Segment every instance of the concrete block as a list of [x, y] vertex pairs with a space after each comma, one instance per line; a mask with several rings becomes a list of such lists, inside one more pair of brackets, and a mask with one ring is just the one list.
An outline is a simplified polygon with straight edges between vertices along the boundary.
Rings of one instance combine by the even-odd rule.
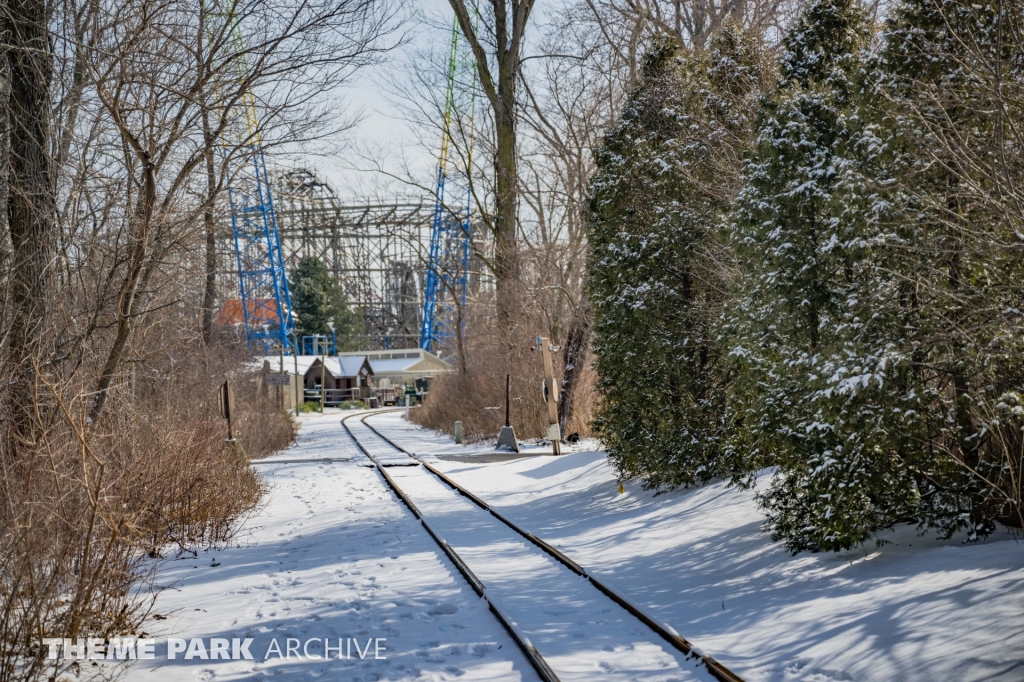
[[500, 451], [509, 451], [519, 453], [520, 451], [513, 427], [509, 426], [503, 426], [499, 433], [496, 449]]

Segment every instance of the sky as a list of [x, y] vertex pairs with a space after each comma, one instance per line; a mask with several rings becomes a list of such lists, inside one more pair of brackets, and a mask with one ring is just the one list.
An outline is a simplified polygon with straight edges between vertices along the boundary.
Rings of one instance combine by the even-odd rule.
[[[343, 201], [358, 200], [369, 196], [394, 197], [397, 193], [416, 198], [431, 194], [428, 190], [408, 185], [410, 181], [433, 187], [440, 144], [440, 131], [410, 122], [410, 103], [394, 95], [395, 81], [411, 80], [413, 68], [422, 68], [424, 52], [448, 45], [453, 14], [447, 0], [413, 0], [408, 7], [409, 17], [401, 29], [406, 39], [403, 44], [389, 53], [377, 64], [361, 71], [349, 86], [337, 94], [340, 102], [344, 102], [349, 112], [361, 110], [364, 117], [351, 134], [342, 152], [326, 156], [309, 156], [296, 162], [312, 167], [333, 185]], [[546, 4], [540, 2], [531, 19], [527, 34], [538, 32], [546, 14], [557, 11], [558, 2]], [[402, 176], [406, 182], [387, 179], [386, 174]]]
[[411, 11], [415, 13], [403, 26], [404, 43], [384, 56], [380, 63], [362, 69], [348, 87], [338, 93], [339, 102], [343, 102], [349, 112], [362, 111], [361, 120], [345, 142], [342, 152], [328, 156], [310, 156], [301, 161], [313, 167], [334, 186], [343, 201], [379, 195], [406, 194], [410, 196], [422, 196], [425, 192], [388, 178], [376, 169], [430, 186], [435, 172], [440, 139], [438, 131], [427, 130], [409, 121], [408, 103], [400, 101], [393, 92], [395, 81], [410, 78], [411, 63], [435, 41], [448, 41], [447, 32], [435, 24], [439, 21], [449, 21], [452, 15], [447, 0], [417, 0]]

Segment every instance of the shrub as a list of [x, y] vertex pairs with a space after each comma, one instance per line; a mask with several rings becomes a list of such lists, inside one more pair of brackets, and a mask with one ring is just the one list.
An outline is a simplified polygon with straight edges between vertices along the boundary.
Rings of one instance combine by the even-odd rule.
[[[0, 619], [0, 681], [35, 679], [44, 674], [59, 678], [65, 661], [47, 661], [39, 637], [103, 636], [140, 632], [152, 598], [140, 586], [154, 577], [155, 564], [146, 558], [169, 551], [194, 552], [228, 542], [239, 520], [257, 508], [266, 487], [245, 456], [262, 457], [289, 444], [295, 433], [290, 419], [255, 391], [255, 375], [244, 372], [243, 359], [228, 352], [187, 346], [170, 349], [162, 360], [150, 358], [149, 370], [118, 387], [99, 423], [86, 422], [92, 396], [79, 388], [73, 376], [57, 386], [40, 377], [36, 389], [41, 407], [35, 431], [43, 436], [32, 443], [14, 439], [8, 424], [0, 436]], [[218, 413], [217, 392], [226, 370], [235, 386], [239, 447], [226, 442], [226, 425]]]

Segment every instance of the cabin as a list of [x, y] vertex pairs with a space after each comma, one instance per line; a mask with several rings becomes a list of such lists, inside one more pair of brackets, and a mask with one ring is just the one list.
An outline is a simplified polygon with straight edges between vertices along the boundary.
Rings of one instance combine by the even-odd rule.
[[[421, 393], [426, 391], [426, 386], [433, 377], [453, 371], [453, 367], [440, 358], [425, 350], [415, 348], [389, 350], [363, 351], [373, 370], [373, 381], [377, 395], [383, 405], [399, 404], [407, 390]], [[357, 354], [354, 353], [340, 353], [341, 356]]]
[[[357, 399], [384, 405], [401, 403], [406, 390], [425, 394], [429, 382], [434, 376], [453, 371], [453, 367], [436, 355], [421, 349], [403, 349], [344, 352], [328, 357], [325, 372], [327, 376], [328, 404], [336, 405], [349, 399]], [[297, 375], [305, 391], [305, 400], [320, 402], [320, 355], [280, 356], [258, 357], [252, 368], [257, 370], [269, 361], [270, 371]], [[359, 379], [365, 360], [368, 364], [368, 371]]]
[[365, 355], [350, 355], [338, 357], [316, 357], [308, 366], [304, 374], [305, 400], [318, 402], [321, 398], [321, 377], [326, 385], [325, 405], [338, 405], [348, 400], [361, 400], [368, 401], [371, 397], [372, 378], [374, 374], [373, 369]]
[[422, 349], [413, 348], [381, 351], [364, 351], [356, 353], [339, 353], [338, 356], [365, 356], [373, 369], [374, 382], [377, 386], [413, 385], [416, 379], [429, 378], [445, 373], [453, 371], [453, 367], [435, 355]]

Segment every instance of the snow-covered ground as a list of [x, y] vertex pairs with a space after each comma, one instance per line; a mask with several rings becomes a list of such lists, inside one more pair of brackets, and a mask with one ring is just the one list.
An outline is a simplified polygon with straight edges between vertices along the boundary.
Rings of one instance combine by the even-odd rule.
[[[1003, 531], [980, 544], [966, 545], [961, 537], [942, 542], [903, 526], [885, 537], [891, 544], [841, 553], [791, 555], [761, 532], [761, 518], [752, 500], [753, 492], [730, 489], [720, 484], [655, 496], [629, 483], [620, 496], [617, 481], [602, 452], [583, 451], [557, 458], [539, 457], [500, 463], [480, 464], [438, 460], [437, 465], [521, 525], [554, 544], [599, 577], [674, 626], [676, 630], [750, 682], [855, 680], [859, 682], [1024, 680], [1024, 544]], [[422, 441], [415, 428], [395, 415], [380, 415], [369, 421], [405, 447], [416, 441], [431, 443], [418, 451], [452, 451], [436, 433]]]
[[[166, 618], [149, 631], [158, 640], [155, 660], [137, 661], [127, 678], [155, 682], [194, 680], [325, 680], [351, 682], [367, 680], [537, 680], [536, 673], [511, 638], [408, 511], [383, 485], [379, 476], [345, 436], [339, 424], [340, 411], [327, 410], [327, 414], [303, 416], [297, 446], [270, 459], [278, 463], [258, 463], [271, 488], [266, 506], [245, 524], [236, 547], [197, 557], [166, 561], [159, 574], [160, 592], [154, 612]], [[168, 637], [206, 639], [254, 639], [249, 648], [254, 660], [205, 660], [201, 658], [166, 660], [163, 642]], [[287, 637], [303, 643], [329, 638], [333, 650], [341, 639], [349, 658], [338, 659], [334, 650], [329, 661], [266, 654], [275, 641], [287, 656]], [[310, 655], [323, 655], [322, 640], [309, 644]], [[377, 638], [381, 638], [386, 651], [376, 651]]]
[[[805, 680], [909, 681], [1024, 680], [1024, 546], [1005, 533], [976, 546], [918, 536], [908, 527], [890, 534], [892, 544], [845, 553], [791, 555], [760, 532], [760, 518], [749, 491], [730, 490], [719, 485], [655, 496], [627, 483], [624, 495], [602, 453], [591, 451], [491, 463], [451, 461], [446, 454], [490, 450], [482, 445], [462, 447], [404, 421], [400, 412], [372, 416], [369, 421], [412, 452], [440, 454], [438, 466], [530, 530], [547, 539], [751, 682]], [[253, 638], [251, 660], [166, 660], [159, 645], [156, 660], [136, 662], [128, 679], [163, 681], [192, 680], [537, 680], [536, 673], [485, 605], [347, 438], [339, 424], [340, 411], [304, 416], [297, 445], [259, 465], [272, 491], [264, 508], [245, 523], [236, 546], [209, 555], [166, 561], [155, 612], [167, 617], [150, 630], [155, 637]], [[445, 524], [450, 543], [469, 547], [481, 537], [468, 525], [483, 518], [453, 507], [443, 486], [413, 485], [412, 471], [392, 468], [419, 498], [425, 515]], [[304, 643], [311, 638], [353, 640], [362, 648], [372, 638], [386, 638], [386, 659], [352, 657], [325, 661], [264, 656], [274, 638], [284, 651], [288, 636]], [[526, 602], [551, 602], [541, 565], [530, 583], [530, 566], [502, 567], [497, 549], [481, 547], [473, 560], [491, 583], [507, 578]], [[594, 617], [560, 607], [543, 616], [562, 618], [561, 631], [550, 633], [553, 641], [587, 635], [578, 624]], [[666, 679], [665, 669], [621, 669], [628, 679]], [[309, 653], [323, 653], [314, 642]]]
[[[591, 584], [568, 569], [419, 466], [390, 467], [388, 472], [434, 528], [444, 538], [486, 587], [490, 596], [516, 621], [562, 682], [629, 682], [636, 679], [653, 682], [714, 681], [705, 669], [694, 670], [695, 664]], [[394, 448], [380, 440], [358, 420], [349, 421], [351, 430], [379, 462], [387, 456], [394, 461]]]

